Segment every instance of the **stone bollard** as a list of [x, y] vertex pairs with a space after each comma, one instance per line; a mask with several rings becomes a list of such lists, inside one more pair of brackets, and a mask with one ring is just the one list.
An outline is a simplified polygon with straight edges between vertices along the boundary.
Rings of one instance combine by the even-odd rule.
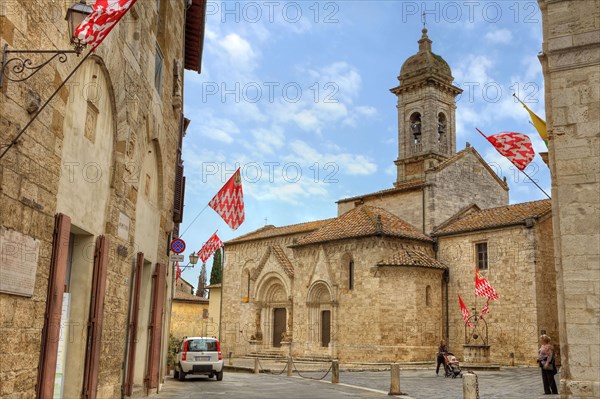
[[479, 399], [479, 395], [477, 375], [470, 371], [463, 375], [463, 399]]
[[338, 384], [339, 382], [339, 361], [337, 360], [333, 360], [332, 363], [332, 384]]
[[400, 395], [402, 394], [400, 390], [400, 365], [397, 363], [392, 363], [391, 366], [391, 377], [390, 390], [388, 394], [389, 395]]
[[292, 376], [292, 371], [293, 373], [292, 367], [293, 369], [292, 357], [290, 356], [288, 356], [287, 371], [287, 376]]
[[259, 374], [260, 370], [259, 365], [259, 359], [256, 357], [254, 360], [254, 374]]
[[229, 352], [228, 361], [228, 365], [231, 366], [233, 365], [232, 352]]

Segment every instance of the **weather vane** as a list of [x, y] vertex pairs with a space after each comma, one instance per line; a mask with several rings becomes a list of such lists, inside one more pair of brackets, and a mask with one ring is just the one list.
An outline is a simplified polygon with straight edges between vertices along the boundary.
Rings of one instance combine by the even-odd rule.
[[423, 29], [426, 29], [426, 23], [427, 23], [426, 19], [426, 15], [429, 14], [433, 14], [436, 12], [430, 11], [431, 12], [423, 11], [422, 13], [422, 17]]

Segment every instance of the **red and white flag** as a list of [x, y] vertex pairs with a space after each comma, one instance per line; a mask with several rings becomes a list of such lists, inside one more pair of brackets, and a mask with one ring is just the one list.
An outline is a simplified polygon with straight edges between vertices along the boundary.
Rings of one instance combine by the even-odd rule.
[[182, 272], [178, 262], [175, 263], [176, 267], [176, 283], [178, 280], [181, 276]]
[[497, 293], [486, 278], [480, 276], [478, 271], [476, 268], [475, 281], [475, 295], [488, 298], [488, 300], [495, 300], [499, 298]]
[[98, 46], [133, 5], [138, 0], [97, 0], [93, 6], [93, 12], [75, 29], [75, 36], [82, 42], [91, 46], [92, 51]]
[[223, 247], [223, 243], [219, 237], [218, 237], [216, 231], [203, 246], [198, 252], [198, 256], [200, 260], [204, 263], [210, 258], [215, 251], [222, 247]]
[[503, 132], [489, 136], [485, 136], [478, 128], [477, 131], [485, 137], [496, 149], [499, 153], [505, 157], [522, 172], [533, 159], [534, 159], [535, 155], [530, 138], [526, 135], [514, 132]]
[[458, 293], [458, 297], [462, 315], [464, 323], [466, 323], [469, 327], [473, 326], [472, 322], [468, 321], [470, 314], [463, 301], [459, 294]]
[[242, 183], [239, 167], [238, 169], [234, 174], [208, 204], [211, 208], [215, 210], [232, 229], [235, 230], [242, 224], [245, 219]]
[[489, 300], [488, 298], [484, 307], [481, 311], [481, 318], [485, 315], [489, 313]]

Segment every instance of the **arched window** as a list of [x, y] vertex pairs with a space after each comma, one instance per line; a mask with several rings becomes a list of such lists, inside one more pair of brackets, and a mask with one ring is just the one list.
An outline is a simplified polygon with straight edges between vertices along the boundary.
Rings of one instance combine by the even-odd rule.
[[416, 112], [411, 115], [410, 120], [410, 130], [413, 136], [413, 144], [417, 144], [421, 143], [422, 140], [421, 117], [420, 113]]
[[425, 290], [426, 302], [426, 306], [430, 307], [432, 303], [431, 296], [431, 286], [427, 285]]
[[439, 113], [438, 118], [438, 142], [444, 142], [446, 136], [447, 126], [447, 121], [446, 117], [444, 113]]

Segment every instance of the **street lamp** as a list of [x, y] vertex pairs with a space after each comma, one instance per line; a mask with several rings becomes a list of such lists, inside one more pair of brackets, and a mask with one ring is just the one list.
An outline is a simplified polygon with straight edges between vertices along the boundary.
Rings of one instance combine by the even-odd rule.
[[193, 253], [189, 255], [189, 263], [185, 266], [180, 267], [181, 270], [184, 270], [188, 268], [193, 268], [197, 263], [199, 258], [197, 254], [194, 251]]
[[[93, 10], [92, 6], [88, 5], [85, 0], [81, 0], [73, 4], [67, 11], [65, 19], [68, 23], [70, 38], [70, 42], [74, 48], [73, 50], [8, 50], [8, 43], [4, 45], [2, 56], [2, 65], [0, 73], [0, 89], [2, 86], [5, 78], [14, 82], [21, 82], [27, 80], [54, 59], [57, 58], [60, 63], [65, 63], [67, 60], [67, 54], [75, 54], [79, 57], [86, 45], [77, 38], [75, 34], [76, 29]], [[23, 54], [51, 54], [50, 58], [40, 63], [35, 65], [31, 59], [22, 57]], [[9, 71], [18, 76], [14, 78], [9, 77]], [[8, 58], [9, 54], [18, 54], [12, 58]]]

